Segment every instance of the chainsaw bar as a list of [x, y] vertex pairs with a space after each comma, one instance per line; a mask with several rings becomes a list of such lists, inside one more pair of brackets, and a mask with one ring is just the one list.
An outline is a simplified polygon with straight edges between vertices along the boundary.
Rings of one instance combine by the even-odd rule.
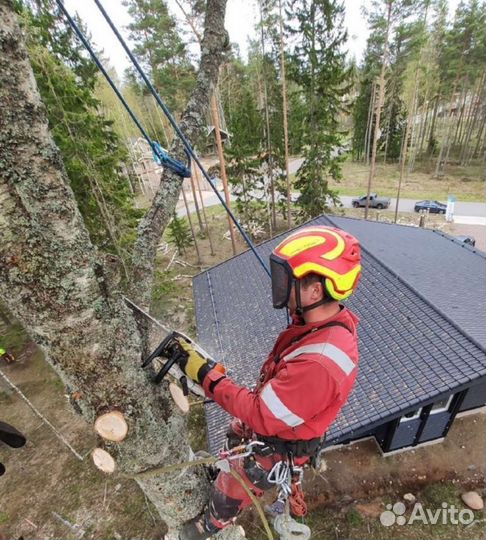
[[[143, 309], [125, 296], [122, 297], [129, 306], [137, 311], [150, 321], [161, 329], [167, 334], [165, 338], [153, 352], [143, 362], [142, 367], [146, 367], [155, 360], [162, 357], [157, 352], [166, 349], [167, 341], [175, 336], [186, 341], [202, 356], [208, 360], [213, 360], [209, 354], [190, 338], [181, 332], [173, 331], [164, 325]], [[186, 396], [189, 391], [200, 397], [205, 397], [205, 393], [202, 387], [187, 377], [177, 363], [176, 359], [169, 360], [166, 356], [167, 361], [155, 377], [154, 382], [159, 384], [167, 374], [178, 380], [182, 387], [184, 393]]]

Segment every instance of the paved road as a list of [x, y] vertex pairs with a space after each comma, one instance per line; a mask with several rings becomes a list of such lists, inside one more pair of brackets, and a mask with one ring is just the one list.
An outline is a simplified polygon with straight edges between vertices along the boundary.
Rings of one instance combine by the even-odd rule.
[[[473, 216], [485, 219], [486, 213], [486, 203], [474, 202], [463, 202], [459, 201], [455, 203], [454, 215], [459, 216]], [[416, 200], [406, 199], [401, 199], [399, 205], [399, 211], [404, 212], [413, 212]], [[294, 158], [290, 160], [289, 167], [290, 173], [295, 173], [303, 162], [303, 158]], [[352, 196], [340, 196], [341, 201], [346, 208], [351, 208], [351, 202]], [[391, 198], [391, 203], [388, 211], [395, 211], [396, 198]], [[446, 203], [448, 201], [440, 201]], [[364, 195], [364, 192], [359, 195]]]
[[[473, 223], [477, 224], [486, 225], [486, 203], [470, 202], [456, 202], [454, 214], [456, 219], [466, 218], [463, 220], [470, 223], [472, 221], [467, 219], [470, 216]], [[412, 199], [401, 199], [399, 203], [399, 211], [404, 212], [413, 212], [416, 200]], [[204, 202], [206, 207], [219, 204], [219, 200], [214, 193], [207, 193], [204, 197]], [[345, 208], [352, 208], [351, 204], [352, 196], [341, 196], [340, 199]], [[392, 197], [390, 207], [383, 212], [395, 212], [396, 199]], [[185, 210], [183, 206], [178, 209], [178, 215], [185, 215]], [[188, 204], [191, 212], [195, 210], [193, 204]]]

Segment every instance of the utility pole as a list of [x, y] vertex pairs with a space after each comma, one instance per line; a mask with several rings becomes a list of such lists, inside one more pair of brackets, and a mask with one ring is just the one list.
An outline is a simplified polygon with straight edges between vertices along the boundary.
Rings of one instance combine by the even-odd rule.
[[[231, 206], [230, 193], [229, 191], [225, 163], [223, 148], [221, 137], [219, 116], [215, 92], [212, 93], [211, 100], [211, 113], [215, 134], [218, 156], [220, 165], [221, 179], [222, 179], [226, 203], [229, 209]], [[229, 215], [227, 217], [234, 256], [237, 254], [235, 234], [233, 224]]]

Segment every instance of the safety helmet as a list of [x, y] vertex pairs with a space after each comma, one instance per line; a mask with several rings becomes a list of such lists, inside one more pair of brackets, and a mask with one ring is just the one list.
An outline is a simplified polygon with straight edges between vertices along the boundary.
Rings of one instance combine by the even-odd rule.
[[[331, 300], [343, 300], [349, 297], [356, 288], [361, 274], [360, 255], [360, 246], [358, 240], [350, 234], [338, 228], [325, 226], [308, 226], [300, 229], [288, 237], [275, 247], [270, 257], [270, 261], [272, 281], [272, 296], [274, 308], [279, 309], [287, 306], [290, 296], [292, 284], [296, 283], [297, 315]], [[320, 301], [302, 309], [300, 301], [300, 280], [310, 274], [316, 274], [322, 277], [322, 282], [325, 293], [325, 297]]]

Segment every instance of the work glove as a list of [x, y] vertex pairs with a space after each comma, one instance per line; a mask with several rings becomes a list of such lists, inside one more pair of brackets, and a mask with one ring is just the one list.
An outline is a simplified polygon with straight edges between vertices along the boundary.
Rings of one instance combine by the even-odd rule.
[[224, 374], [225, 372], [224, 367], [220, 364], [216, 363], [214, 360], [205, 358], [189, 343], [180, 338], [179, 343], [181, 347], [187, 354], [186, 358], [179, 360], [179, 365], [186, 375], [198, 384], [202, 384], [205, 377], [211, 370], [215, 369]]

